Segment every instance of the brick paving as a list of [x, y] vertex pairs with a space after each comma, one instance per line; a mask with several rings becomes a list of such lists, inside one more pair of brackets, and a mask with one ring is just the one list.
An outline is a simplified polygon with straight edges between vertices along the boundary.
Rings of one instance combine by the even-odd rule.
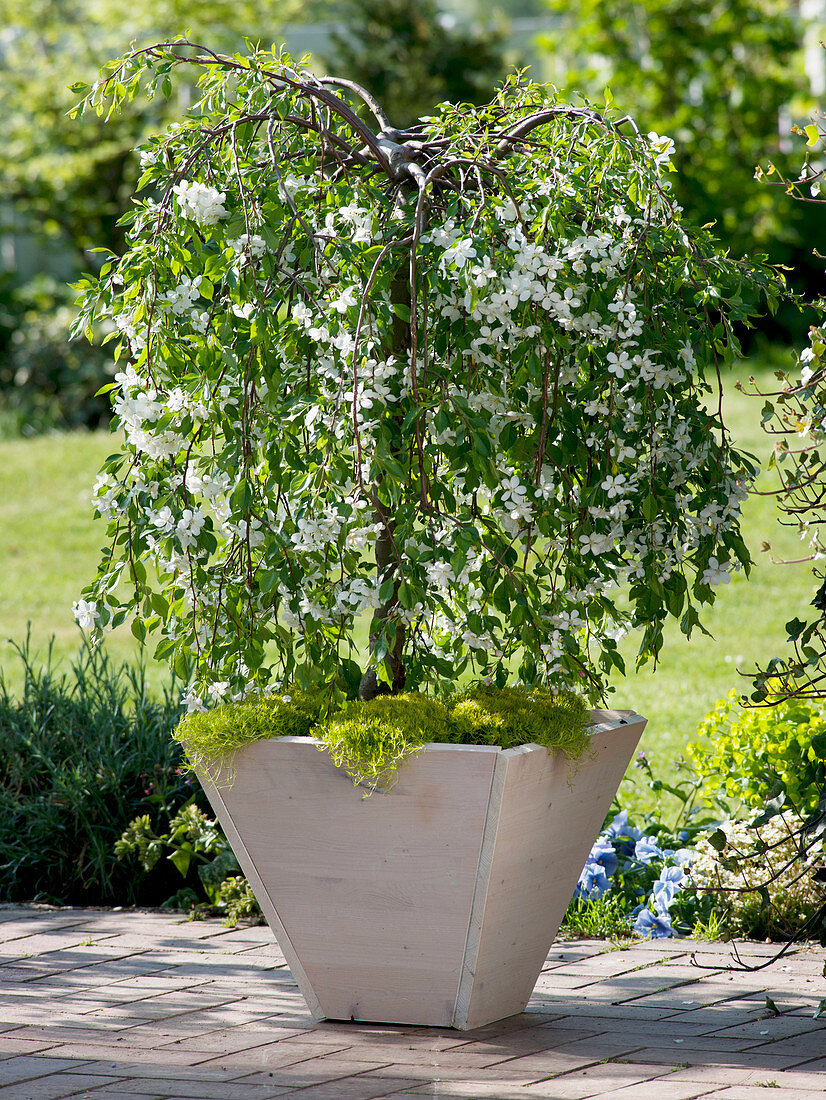
[[[618, 949], [603, 941], [560, 941], [553, 946], [526, 1013], [474, 1031], [313, 1021], [267, 927], [225, 928], [219, 920], [191, 922], [179, 915], [156, 912], [0, 906], [0, 1100], [268, 1100], [287, 1096], [309, 1100], [376, 1100], [405, 1097], [580, 1100], [605, 1096], [620, 1100], [814, 1100], [826, 1094], [826, 1016], [815, 1018], [826, 989], [823, 949], [805, 946], [757, 973], [730, 973], [728, 946], [680, 940], [648, 941]], [[742, 957], [758, 962], [776, 949], [750, 943], [741, 948]], [[781, 1014], [766, 1015], [767, 994]]]

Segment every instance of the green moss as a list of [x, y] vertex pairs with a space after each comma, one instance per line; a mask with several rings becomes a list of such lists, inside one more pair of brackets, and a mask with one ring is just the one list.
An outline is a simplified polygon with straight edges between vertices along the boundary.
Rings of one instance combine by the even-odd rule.
[[344, 711], [329, 718], [316, 730], [316, 734], [324, 743], [336, 765], [345, 769], [355, 782], [375, 789], [390, 786], [401, 763], [429, 741], [449, 742], [455, 739], [447, 708], [440, 702], [423, 694], [411, 693], [394, 696], [379, 696], [367, 702], [355, 703]]
[[582, 698], [569, 692], [554, 693], [550, 689], [513, 687], [500, 689], [479, 683], [451, 700], [451, 716], [455, 731], [454, 740], [465, 743], [499, 745], [504, 748], [533, 743], [560, 750], [570, 759], [580, 758], [588, 742], [587, 732], [588, 711]]
[[506, 748], [534, 742], [550, 749], [559, 749], [570, 759], [580, 758], [588, 742], [586, 730], [588, 712], [582, 699], [570, 693], [554, 693], [546, 689], [498, 688], [478, 685], [449, 700], [447, 704], [420, 694], [379, 697], [366, 703], [355, 704], [322, 724], [316, 733], [324, 742], [337, 766], [343, 767], [355, 782], [375, 789], [390, 786], [398, 768], [405, 759], [430, 742], [496, 745]]
[[417, 693], [378, 697], [366, 702], [353, 702], [344, 709], [319, 721], [320, 699], [300, 691], [256, 699], [185, 716], [173, 734], [183, 746], [191, 763], [213, 780], [235, 750], [258, 740], [283, 736], [316, 736], [337, 767], [342, 767], [354, 782], [376, 790], [391, 786], [402, 762], [430, 742], [511, 746], [533, 743], [560, 750], [571, 760], [582, 756], [588, 741], [586, 727], [589, 714], [582, 699], [570, 693], [554, 693], [547, 689], [497, 688], [479, 684], [445, 702]]
[[240, 748], [259, 740], [284, 736], [308, 736], [313, 732], [318, 720], [320, 701], [313, 695], [296, 690], [282, 695], [260, 696], [240, 704], [225, 704], [208, 711], [187, 714], [179, 723], [172, 736], [182, 744], [191, 765], [203, 771], [213, 781], [230, 755]]

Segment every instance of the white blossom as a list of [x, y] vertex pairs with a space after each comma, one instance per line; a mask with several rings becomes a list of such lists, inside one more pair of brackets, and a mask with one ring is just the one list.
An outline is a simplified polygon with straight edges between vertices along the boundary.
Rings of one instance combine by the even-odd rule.
[[701, 578], [701, 583], [713, 586], [720, 584], [729, 583], [731, 579], [730, 566], [726, 564], [719, 563], [716, 557], [710, 556], [708, 562], [708, 566], [704, 571]]
[[86, 630], [92, 630], [96, 627], [99, 617], [99, 613], [96, 601], [89, 601], [82, 599], [73, 603], [73, 613], [76, 620], [81, 629]]
[[184, 180], [173, 186], [172, 190], [176, 197], [182, 213], [202, 226], [214, 225], [221, 219], [228, 217], [229, 213], [225, 208], [226, 194], [198, 181], [189, 182]]

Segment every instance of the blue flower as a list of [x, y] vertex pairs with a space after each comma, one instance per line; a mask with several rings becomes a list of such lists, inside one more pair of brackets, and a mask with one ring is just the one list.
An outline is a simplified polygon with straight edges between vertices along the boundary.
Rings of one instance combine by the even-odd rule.
[[609, 840], [599, 837], [592, 847], [591, 852], [588, 858], [588, 862], [592, 862], [600, 864], [605, 870], [606, 875], [610, 878], [618, 868], [619, 860], [613, 845]]
[[663, 910], [667, 911], [676, 895], [679, 891], [680, 885], [672, 880], [666, 880], [664, 881], [660, 879], [653, 884], [652, 891], [656, 905]]
[[655, 836], [643, 836], [635, 842], [634, 857], [639, 861], [646, 864], [650, 863], [652, 859], [656, 859], [660, 860], [664, 859], [664, 854], [661, 848], [657, 845]]
[[656, 913], [647, 907], [642, 907], [637, 915], [632, 928], [637, 934], [650, 938], [666, 938], [673, 935], [670, 916], [667, 909], [658, 908]]
[[610, 883], [603, 866], [596, 862], [589, 860], [586, 864], [580, 876], [574, 896], [577, 900], [590, 901], [601, 898], [610, 888]]
[[605, 839], [619, 841], [615, 846], [617, 853], [621, 856], [630, 856], [633, 852], [635, 842], [643, 837], [642, 831], [628, 824], [628, 816], [627, 811], [623, 810], [615, 816], [611, 823], [601, 835]]
[[652, 887], [652, 896], [656, 912], [661, 916], [667, 915], [672, 902], [681, 889], [687, 877], [681, 866], [663, 867], [659, 877]]
[[682, 866], [676, 866], [662, 867], [659, 877], [661, 881], [665, 881], [672, 882], [678, 885], [682, 884], [686, 877], [685, 872]]

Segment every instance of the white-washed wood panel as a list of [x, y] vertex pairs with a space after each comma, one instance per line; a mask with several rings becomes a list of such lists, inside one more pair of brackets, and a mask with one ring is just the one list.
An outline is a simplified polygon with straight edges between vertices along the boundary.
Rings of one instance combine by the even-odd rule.
[[323, 1014], [332, 1018], [450, 1025], [453, 1019], [494, 766], [501, 750], [486, 747], [432, 746], [405, 764], [392, 791], [366, 797], [311, 739], [282, 739], [256, 743], [235, 756], [232, 786], [220, 789], [214, 808], [223, 826], [243, 840], [236, 854], [251, 882], [261, 883], [269, 901], [273, 929], [287, 958], [297, 957]]
[[472, 1028], [524, 1009], [560, 924], [586, 858], [643, 731], [645, 720], [632, 712], [597, 711], [592, 716], [595, 723], [590, 749], [583, 760], [571, 764], [558, 752], [552, 753], [533, 745], [504, 751], [499, 766], [505, 769], [496, 837], [489, 867], [481, 869], [489, 879], [483, 910], [479, 912], [480, 889], [473, 919], [479, 930], [468, 938], [479, 943], [474, 955], [470, 953], [465, 966], [474, 976], [468, 999], [457, 1004], [456, 1027]]
[[285, 738], [257, 743], [237, 753], [216, 789], [202, 776], [207, 793], [311, 1009], [316, 1016], [472, 1028], [524, 1009], [588, 852], [646, 722], [631, 712], [593, 712], [592, 751], [572, 768], [561, 755], [533, 745], [503, 752], [495, 747], [431, 745], [404, 765], [392, 790], [366, 797], [310, 738]]

